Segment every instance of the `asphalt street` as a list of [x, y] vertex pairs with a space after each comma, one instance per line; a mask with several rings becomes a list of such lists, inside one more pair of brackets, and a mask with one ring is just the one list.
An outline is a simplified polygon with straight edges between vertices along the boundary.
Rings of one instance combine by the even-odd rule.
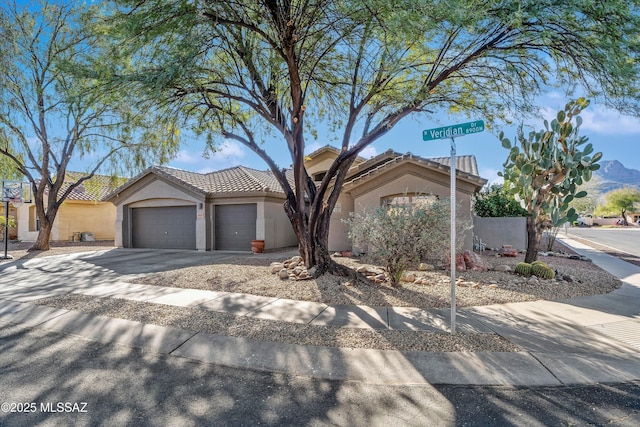
[[[592, 228], [572, 227], [568, 229], [569, 237], [574, 236], [592, 241], [601, 244], [638, 256], [640, 256], [640, 228]], [[565, 234], [564, 228], [559, 233]]]
[[640, 426], [640, 383], [597, 385], [574, 387], [501, 387], [373, 385], [352, 381], [345, 382], [298, 377], [217, 366], [173, 356], [160, 355], [114, 344], [104, 344], [75, 337], [16, 325], [0, 324], [0, 404], [0, 426], [87, 426], [94, 425], [117, 426], [203, 425], [232, 426], [479, 426], [495, 425], [508, 426], [595, 425]]

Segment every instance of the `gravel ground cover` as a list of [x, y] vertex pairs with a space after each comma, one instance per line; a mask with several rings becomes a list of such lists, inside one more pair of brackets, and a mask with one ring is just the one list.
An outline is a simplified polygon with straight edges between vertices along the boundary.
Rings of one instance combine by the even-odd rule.
[[[519, 347], [494, 334], [415, 332], [345, 328], [306, 325], [258, 319], [202, 310], [118, 299], [70, 294], [39, 300], [37, 304], [160, 325], [219, 334], [294, 344], [409, 351], [413, 350], [439, 352], [520, 351]], [[418, 276], [427, 278], [427, 285], [404, 283], [401, 288], [393, 288], [386, 283], [374, 284], [349, 283], [346, 279], [329, 275], [313, 280], [281, 280], [269, 271], [269, 264], [275, 260], [282, 261], [287, 257], [274, 253], [259, 255], [238, 255], [206, 265], [201, 265], [139, 277], [134, 282], [163, 286], [237, 292], [274, 297], [321, 302], [329, 304], [359, 304], [373, 306], [405, 306], [427, 308], [449, 308], [450, 282], [449, 274], [446, 270], [414, 271]], [[458, 272], [457, 301], [458, 307], [547, 299], [551, 300], [606, 293], [620, 286], [619, 280], [587, 261], [570, 259], [563, 256], [539, 257], [571, 281], [559, 280], [548, 281], [520, 277], [511, 272], [489, 271], [472, 271]], [[513, 266], [524, 258], [522, 253], [516, 258], [497, 257], [495, 252], [488, 251], [481, 255], [483, 260], [493, 267], [500, 265]], [[343, 257], [336, 260], [355, 268], [364, 264], [362, 259]], [[60, 247], [44, 253], [50, 255], [72, 252], [74, 248]], [[555, 249], [568, 255], [571, 251], [557, 243]], [[75, 246], [76, 250], [92, 250]]]
[[75, 294], [38, 300], [35, 304], [80, 311], [90, 314], [120, 318], [158, 325], [230, 336], [302, 345], [391, 350], [441, 352], [507, 352], [520, 351], [519, 347], [497, 335], [474, 333], [459, 333], [452, 335], [448, 333], [358, 329], [308, 325], [258, 319], [191, 308], [187, 308], [109, 298], [99, 298]]
[[[266, 258], [257, 255], [234, 257], [207, 265], [202, 265], [154, 274], [135, 279], [136, 283], [164, 286], [244, 293], [272, 297], [319, 302], [329, 304], [354, 304], [359, 305], [434, 308], [450, 308], [450, 273], [444, 270], [424, 271], [412, 270], [415, 275], [428, 278], [428, 284], [403, 283], [401, 288], [393, 288], [387, 283], [374, 284], [354, 283], [345, 278], [327, 275], [314, 280], [282, 280], [268, 271], [274, 256]], [[490, 271], [462, 271], [457, 273], [457, 284], [456, 296], [457, 306], [464, 307], [541, 300], [552, 300], [608, 293], [618, 288], [621, 284], [619, 280], [588, 261], [557, 257], [538, 257], [570, 280], [541, 280], [519, 276], [512, 272]], [[516, 258], [497, 257], [495, 252], [487, 251], [480, 257], [491, 266], [508, 265], [511, 269], [525, 257], [522, 253]], [[344, 257], [335, 260], [355, 268], [364, 264], [360, 259]]]

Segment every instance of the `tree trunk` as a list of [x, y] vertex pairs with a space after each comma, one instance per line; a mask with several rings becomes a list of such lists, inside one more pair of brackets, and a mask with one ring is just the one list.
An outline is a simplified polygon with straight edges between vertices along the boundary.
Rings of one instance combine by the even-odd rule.
[[46, 221], [40, 221], [40, 227], [37, 239], [31, 248], [29, 248], [29, 251], [46, 251], [50, 249], [50, 237], [52, 229], [52, 222]]
[[40, 227], [37, 239], [34, 244], [28, 251], [46, 251], [50, 249], [50, 240], [53, 224], [59, 208], [59, 203], [53, 203], [53, 205], [47, 208], [46, 212], [38, 212]]
[[535, 221], [531, 215], [527, 216], [526, 228], [527, 226], [527, 248], [524, 262], [530, 263], [537, 260], [538, 251], [541, 235], [538, 229], [537, 225]]
[[[366, 282], [366, 278], [352, 269], [334, 261], [331, 257], [328, 248], [328, 241], [329, 227], [324, 225], [329, 223], [329, 221], [323, 222], [320, 217], [320, 224], [314, 233], [309, 228], [308, 216], [301, 224], [295, 220], [295, 214], [290, 219], [299, 243], [299, 254], [303, 259], [310, 275], [315, 278], [327, 273], [343, 277], [347, 277], [355, 281], [362, 281]], [[325, 210], [320, 216], [329, 215], [328, 210]]]

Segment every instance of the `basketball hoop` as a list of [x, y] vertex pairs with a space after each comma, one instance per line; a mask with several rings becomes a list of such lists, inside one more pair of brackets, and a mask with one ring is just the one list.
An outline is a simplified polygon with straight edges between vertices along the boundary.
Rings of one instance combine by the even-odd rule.
[[24, 202], [23, 201], [20, 197], [20, 199], [15, 199], [15, 198], [13, 199], [8, 199], [8, 201], [13, 207], [17, 209], [22, 206]]

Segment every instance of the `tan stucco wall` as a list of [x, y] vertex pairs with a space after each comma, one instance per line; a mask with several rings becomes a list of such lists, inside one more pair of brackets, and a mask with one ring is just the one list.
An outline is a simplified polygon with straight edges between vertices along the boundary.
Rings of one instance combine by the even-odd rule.
[[[449, 176], [435, 172], [427, 171], [414, 165], [406, 165], [406, 167], [396, 169], [381, 175], [350, 191], [354, 198], [354, 212], [362, 212], [368, 206], [377, 207], [381, 205], [381, 199], [389, 196], [400, 195], [405, 193], [412, 194], [418, 193], [423, 194], [431, 194], [445, 198], [450, 197]], [[471, 224], [471, 193], [473, 189], [472, 185], [457, 180], [457, 201], [458, 205], [456, 217], [466, 220]], [[472, 249], [473, 239], [472, 231], [465, 232], [464, 249]]]
[[343, 192], [340, 196], [331, 217], [328, 243], [330, 251], [342, 251], [352, 248], [347, 236], [347, 225], [342, 221], [348, 219], [350, 213], [354, 211], [354, 201], [351, 195]]
[[[267, 201], [262, 204], [264, 211], [264, 231], [265, 249], [279, 248], [292, 246], [296, 246], [298, 242], [289, 220], [284, 211], [282, 201]], [[260, 205], [257, 207], [260, 209]]]
[[71, 201], [63, 203], [58, 213], [52, 239], [58, 241], [70, 241], [74, 232], [91, 232], [97, 240], [113, 240], [115, 235], [114, 228], [114, 223], [116, 215], [116, 207], [111, 203]]
[[[97, 240], [114, 240], [115, 236], [114, 224], [116, 217], [116, 208], [112, 203], [106, 202], [78, 201], [65, 201], [59, 210], [53, 225], [51, 235], [51, 241], [70, 241], [74, 232], [92, 232]], [[24, 204], [18, 210], [18, 238], [23, 241], [28, 242], [36, 241], [38, 235], [38, 231], [30, 231], [29, 224], [29, 208], [34, 204]]]
[[327, 171], [333, 162], [334, 158], [326, 158], [321, 160], [316, 160], [312, 162], [305, 163], [305, 167], [309, 176], [313, 178], [313, 175], [319, 172], [323, 172]]

